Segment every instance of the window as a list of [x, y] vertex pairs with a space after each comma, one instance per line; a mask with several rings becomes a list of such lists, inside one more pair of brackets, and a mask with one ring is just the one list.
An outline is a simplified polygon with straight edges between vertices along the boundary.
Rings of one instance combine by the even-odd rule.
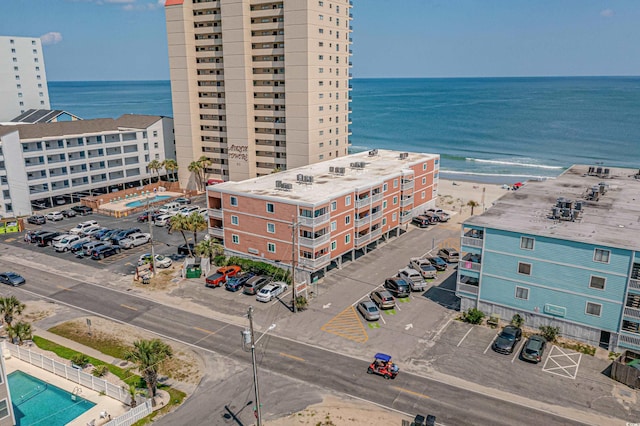
[[423, 163], [423, 171], [426, 171], [427, 169], [427, 164], [425, 163]]
[[397, 219], [397, 213], [394, 212], [392, 215], [392, 220], [394, 223]]
[[234, 234], [232, 236], [232, 243], [237, 244], [239, 244], [240, 240], [238, 235]]
[[275, 224], [271, 223], [267, 223], [267, 232], [270, 233], [275, 233]]
[[398, 179], [394, 179], [393, 182], [393, 187], [396, 188], [398, 187]]
[[330, 225], [331, 232], [332, 231], [336, 231], [337, 227], [337, 221], [332, 221]]
[[273, 203], [266, 203], [266, 211], [269, 213], [274, 213], [275, 211], [275, 207]]
[[426, 185], [426, 177], [423, 177], [422, 180], [422, 185]]
[[346, 217], [345, 215], [345, 225], [349, 225], [351, 222], [351, 215], [347, 215]]
[[387, 207], [387, 202], [385, 199], [382, 204], [382, 209], [386, 209]]
[[157, 137], [158, 135], [158, 131], [156, 131], [154, 130], [152, 134], [153, 134], [154, 137]]
[[382, 220], [382, 226], [385, 226], [387, 223], [387, 219], [383, 217]]
[[237, 197], [231, 196], [230, 198], [230, 202], [231, 206], [238, 206], [238, 202]]
[[331, 251], [335, 251], [337, 248], [337, 243], [336, 241], [332, 241], [331, 244]]
[[529, 289], [527, 288], [516, 286], [515, 291], [515, 298], [518, 299], [524, 300], [528, 300], [529, 296]]
[[601, 290], [604, 290], [606, 282], [606, 278], [602, 277], [595, 276], [591, 276], [590, 281], [589, 287]]
[[595, 249], [594, 256], [593, 260], [596, 262], [607, 263], [609, 263], [610, 251], [608, 250], [599, 249]]
[[331, 204], [331, 211], [333, 211], [337, 210], [337, 201], [333, 201]]
[[271, 253], [276, 253], [276, 247], [275, 243], [273, 243], [269, 242], [268, 244], [267, 242], [267, 251]]
[[421, 197], [423, 200], [426, 196], [426, 191], [422, 191], [421, 193]]
[[8, 416], [9, 416], [8, 406], [7, 403], [7, 399], [4, 399], [0, 401], [0, 419], [2, 419]]
[[324, 159], [324, 155], [322, 154], [320, 154], [319, 157], [320, 160], [323, 160]]
[[239, 225], [239, 220], [238, 216], [232, 215], [231, 218], [231, 223], [234, 225]]
[[587, 302], [586, 305], [586, 312], [584, 312], [588, 315], [597, 316], [601, 316], [601, 313], [602, 305], [597, 303]]
[[351, 196], [349, 195], [345, 197], [345, 206], [350, 206], [351, 204]]
[[395, 196], [393, 198], [393, 203], [394, 205], [398, 204], [398, 198], [399, 197]]
[[159, 146], [158, 142], [154, 142], [154, 149], [158, 149], [159, 147]]
[[521, 249], [529, 250], [533, 250], [534, 248], [534, 238], [526, 237], [521, 237], [520, 246]]
[[518, 273], [521, 274], [527, 275], [531, 275], [531, 267], [532, 265], [527, 263], [519, 262], [518, 265]]
[[350, 234], [346, 234], [345, 237], [345, 244], [349, 244], [350, 242]]

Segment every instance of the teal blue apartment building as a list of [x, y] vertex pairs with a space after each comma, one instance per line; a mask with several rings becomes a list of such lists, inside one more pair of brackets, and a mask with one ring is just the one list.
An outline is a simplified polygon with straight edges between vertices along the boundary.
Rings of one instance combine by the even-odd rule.
[[628, 349], [640, 351], [640, 171], [636, 169], [610, 168], [575, 165], [553, 180], [529, 182], [520, 189], [508, 193], [482, 214], [470, 218], [463, 223], [461, 237], [461, 259], [458, 265], [456, 293], [461, 300], [461, 311], [474, 307], [488, 314], [497, 314], [508, 321], [515, 312], [525, 317], [525, 325], [534, 328], [543, 325], [558, 326], [564, 336], [613, 350]]

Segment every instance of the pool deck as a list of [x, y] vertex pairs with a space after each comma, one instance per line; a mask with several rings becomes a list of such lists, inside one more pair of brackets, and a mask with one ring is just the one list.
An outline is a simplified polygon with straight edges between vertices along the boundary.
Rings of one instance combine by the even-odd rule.
[[178, 192], [161, 191], [154, 193], [150, 193], [127, 198], [116, 201], [108, 201], [105, 203], [99, 205], [98, 210], [101, 211], [122, 213], [139, 208], [140, 207], [127, 207], [126, 204], [136, 201], [140, 201], [144, 203], [146, 199], [152, 199], [156, 196], [165, 196], [170, 197], [152, 204], [152, 206], [158, 206], [168, 202], [173, 198], [181, 197], [185, 194]]
[[87, 411], [68, 424], [72, 426], [84, 426], [95, 419], [95, 425], [98, 426], [108, 423], [109, 419], [100, 419], [100, 413], [104, 411], [111, 415], [112, 419], [121, 415], [128, 411], [129, 407], [118, 401], [107, 396], [101, 395], [97, 392], [56, 375], [45, 370], [10, 356], [4, 360], [7, 371], [7, 375], [14, 371], [19, 370], [35, 377], [45, 382], [72, 393], [75, 387], [79, 387], [83, 390], [79, 395], [83, 398], [96, 404], [93, 408]]

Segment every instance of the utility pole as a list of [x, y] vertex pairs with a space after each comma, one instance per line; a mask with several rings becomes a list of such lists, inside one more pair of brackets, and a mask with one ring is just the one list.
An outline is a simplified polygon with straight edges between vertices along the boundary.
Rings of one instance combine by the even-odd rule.
[[152, 215], [150, 209], [150, 199], [148, 195], [147, 198], [146, 208], [147, 212], [147, 220], [149, 227], [150, 241], [151, 247], [152, 267], [153, 271], [152, 271], [154, 278], [156, 275], [156, 267], [155, 256], [154, 245], [152, 223], [151, 217]]
[[298, 231], [299, 222], [292, 221], [291, 227], [292, 229], [292, 251], [291, 270], [292, 292], [292, 302], [293, 312], [297, 314], [296, 293], [296, 283], [295, 279], [296, 261], [296, 234]]

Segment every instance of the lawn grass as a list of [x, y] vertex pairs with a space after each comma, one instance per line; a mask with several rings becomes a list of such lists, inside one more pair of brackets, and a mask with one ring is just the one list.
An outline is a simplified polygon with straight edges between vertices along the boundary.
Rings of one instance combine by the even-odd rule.
[[91, 335], [87, 333], [85, 329], [79, 329], [77, 325], [72, 322], [65, 322], [49, 329], [48, 331], [79, 343], [83, 345], [97, 350], [107, 355], [120, 359], [124, 359], [124, 354], [129, 348], [120, 341], [120, 340], [103, 335], [95, 333]]
[[131, 426], [142, 426], [150, 424], [154, 422], [154, 418], [159, 415], [163, 415], [168, 413], [173, 410], [174, 406], [179, 406], [183, 401], [186, 396], [187, 395], [183, 392], [165, 385], [159, 385], [158, 388], [163, 390], [169, 393], [170, 397], [169, 403], [160, 409], [155, 411], [146, 417], [136, 422]]

